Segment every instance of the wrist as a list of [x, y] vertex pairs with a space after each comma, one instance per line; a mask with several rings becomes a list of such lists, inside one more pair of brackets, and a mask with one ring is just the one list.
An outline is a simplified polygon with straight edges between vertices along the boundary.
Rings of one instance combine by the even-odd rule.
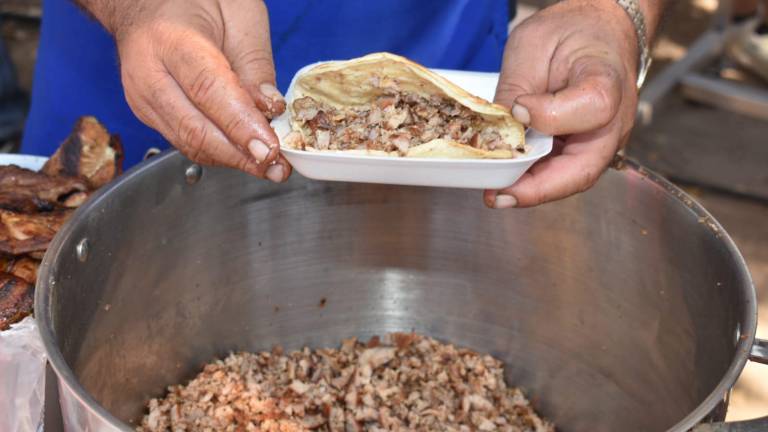
[[605, 37], [606, 42], [610, 41], [614, 45], [622, 60], [629, 76], [636, 76], [638, 72], [640, 63], [640, 43], [635, 25], [628, 13], [616, 0], [563, 0], [558, 4], [571, 7], [570, 14], [586, 13], [599, 16], [601, 23], [600, 28]]
[[636, 85], [639, 89], [643, 84], [651, 63], [650, 50], [650, 37], [646, 25], [645, 15], [642, 9], [640, 0], [616, 0], [615, 4], [621, 8], [632, 24], [636, 38], [637, 46], [637, 60], [638, 64], [636, 69], [637, 73]]
[[127, 27], [137, 20], [137, 18], [146, 8], [147, 1], [143, 0], [122, 1], [120, 0], [75, 0], [77, 4], [94, 18], [111, 34], [116, 38]]
[[[638, 0], [639, 7], [645, 22], [646, 32], [646, 36], [650, 44], [654, 40], [661, 18], [662, 12], [667, 0]], [[590, 5], [598, 8], [616, 18], [623, 18], [624, 24], [633, 25], [631, 18], [628, 17], [622, 6], [618, 4], [617, 0], [565, 0], [562, 2], [571, 3], [579, 3], [585, 5]]]

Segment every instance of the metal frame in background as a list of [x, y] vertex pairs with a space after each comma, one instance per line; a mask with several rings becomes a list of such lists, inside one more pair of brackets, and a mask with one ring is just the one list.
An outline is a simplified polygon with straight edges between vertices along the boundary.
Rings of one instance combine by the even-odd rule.
[[675, 62], [653, 78], [640, 93], [637, 116], [637, 125], [648, 126], [653, 120], [656, 112], [665, 96], [679, 84], [684, 98], [715, 107], [763, 120], [768, 120], [768, 91], [752, 86], [704, 74], [698, 71], [721, 58], [727, 42], [734, 37], [739, 29], [730, 24], [731, 0], [720, 0], [713, 24], [710, 29], [697, 39], [690, 47], [684, 57]]

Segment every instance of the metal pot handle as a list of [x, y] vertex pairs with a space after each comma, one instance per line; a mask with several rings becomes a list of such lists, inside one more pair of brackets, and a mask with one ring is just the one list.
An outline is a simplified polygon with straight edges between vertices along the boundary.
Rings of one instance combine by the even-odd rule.
[[751, 350], [749, 358], [752, 361], [768, 365], [768, 340], [756, 339], [754, 344]]
[[141, 161], [145, 161], [161, 153], [162, 151], [158, 148], [154, 147], [150, 147], [145, 153]]
[[[691, 432], [759, 432], [768, 431], [768, 416], [745, 421], [702, 424], [695, 427]], [[756, 339], [749, 356], [751, 361], [768, 365], [768, 340]]]

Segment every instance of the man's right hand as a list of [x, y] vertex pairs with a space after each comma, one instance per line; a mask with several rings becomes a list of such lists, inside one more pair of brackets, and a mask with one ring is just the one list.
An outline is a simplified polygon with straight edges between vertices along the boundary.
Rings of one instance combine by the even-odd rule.
[[285, 102], [275, 86], [275, 75], [270, 42], [267, 8], [261, 0], [79, 0], [115, 37], [119, 54], [122, 80], [127, 102], [140, 120], [158, 131], [186, 156], [198, 163], [231, 167], [277, 182], [285, 181], [291, 173], [290, 165], [279, 153], [279, 142], [267, 119], [285, 111]]

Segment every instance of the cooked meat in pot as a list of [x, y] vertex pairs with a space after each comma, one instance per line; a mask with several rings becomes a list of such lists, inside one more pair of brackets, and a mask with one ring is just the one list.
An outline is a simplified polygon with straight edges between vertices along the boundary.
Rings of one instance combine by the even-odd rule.
[[552, 432], [555, 428], [536, 414], [520, 389], [506, 386], [501, 362], [491, 357], [415, 334], [393, 334], [364, 343], [354, 339], [344, 340], [340, 349], [302, 350], [285, 354], [280, 348], [256, 354], [239, 353], [207, 365], [199, 375], [185, 386], [170, 386], [168, 395], [162, 399], [153, 399], [138, 431], [201, 431], [205, 430], [250, 431], [458, 431]]

